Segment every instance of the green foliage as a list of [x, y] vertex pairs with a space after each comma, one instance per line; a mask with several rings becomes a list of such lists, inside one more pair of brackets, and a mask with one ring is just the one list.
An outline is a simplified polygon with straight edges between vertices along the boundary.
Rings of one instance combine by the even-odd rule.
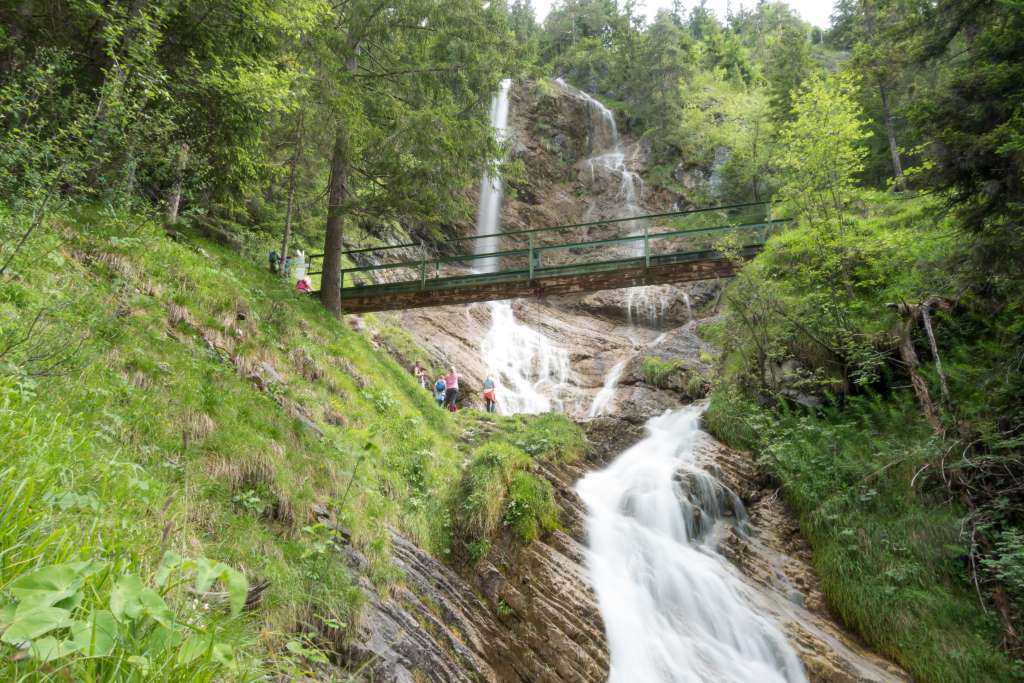
[[553, 489], [550, 482], [528, 472], [519, 471], [515, 473], [508, 487], [508, 497], [503, 519], [504, 524], [511, 529], [521, 543], [528, 544], [540, 538], [542, 534], [555, 530], [558, 526], [558, 517], [559, 509], [554, 499]]
[[[558, 527], [558, 508], [551, 483], [531, 470], [534, 461], [572, 462], [582, 454], [583, 442], [579, 428], [562, 416], [552, 415], [530, 420], [526, 429], [507, 436], [495, 436], [474, 450], [473, 455], [452, 495], [450, 505], [456, 557], [475, 563], [487, 556], [495, 545], [498, 533], [502, 527], [508, 528], [519, 543], [527, 544]], [[532, 452], [525, 450], [527, 444], [533, 446]]]
[[519, 448], [535, 459], [543, 461], [568, 464], [576, 462], [582, 458], [586, 447], [586, 438], [581, 428], [570, 419], [563, 415], [555, 413], [548, 413], [536, 417], [528, 418], [521, 429], [516, 431], [508, 438]]
[[[145, 678], [206, 680], [241, 676], [254, 665], [235, 651], [250, 644], [233, 626], [245, 601], [249, 584], [243, 574], [226, 565], [206, 559], [186, 560], [168, 551], [149, 582], [138, 576], [145, 565], [125, 551], [135, 539], [123, 501], [148, 500], [155, 484], [122, 461], [111, 460], [94, 467], [73, 464], [78, 454], [105, 447], [105, 437], [70, 419], [49, 420], [34, 400], [33, 392], [5, 381], [0, 387], [0, 438], [4, 443], [4, 471], [0, 473], [0, 536], [5, 548], [0, 566], [0, 672], [7, 678], [39, 675], [41, 665], [58, 662], [73, 678], [115, 679], [122, 670]], [[225, 587], [230, 615], [207, 601], [214, 580]], [[185, 582], [205, 604], [198, 612], [185, 599]], [[65, 488], [66, 477], [78, 469], [77, 490]], [[46, 490], [51, 504], [39, 506], [36, 494]], [[27, 658], [13, 656], [17, 649], [26, 649]], [[96, 559], [106, 555], [118, 560]]]
[[[192, 623], [218, 648], [200, 651], [193, 640], [187, 665], [176, 658], [189, 639], [145, 651], [154, 618], [118, 623], [118, 644], [109, 661], [116, 671], [136, 670], [126, 657], [147, 657], [151, 678], [226, 680], [302, 671], [301, 657], [284, 649], [296, 623], [328, 624], [310, 645], [329, 650], [356, 623], [364, 594], [334, 550], [334, 532], [323, 526], [305, 529], [315, 502], [351, 531], [353, 544], [368, 558], [368, 575], [383, 589], [400, 580], [390, 556], [388, 528], [395, 528], [441, 557], [452, 544], [448, 499], [462, 472], [464, 455], [455, 448], [460, 424], [437, 408], [405, 369], [264, 270], [182, 229], [173, 242], [151, 221], [118, 211], [84, 206], [59, 218], [62, 248], [51, 231], [27, 245], [14, 277], [0, 281], [0, 545], [0, 588], [34, 568], [80, 562], [109, 563], [102, 587], [89, 578], [84, 602], [68, 619], [85, 622], [94, 609], [115, 613], [111, 593], [120, 575], [131, 575], [162, 597], [176, 624]], [[226, 566], [243, 570], [253, 583], [269, 581], [255, 611], [232, 619], [228, 604], [237, 606], [237, 575], [225, 574]], [[160, 560], [169, 549], [182, 555], [217, 558], [221, 563], [182, 564], [164, 586], [156, 582]], [[75, 632], [68, 625], [50, 633], [60, 653], [77, 668], [80, 654], [69, 650]], [[231, 581], [205, 601], [195, 590], [200, 575]], [[4, 655], [0, 679], [35, 671], [31, 661], [14, 663]], [[270, 365], [282, 380], [256, 380]], [[14, 603], [0, 592], [0, 608]]]
[[664, 388], [668, 379], [677, 371], [680, 366], [678, 362], [669, 359], [665, 359], [655, 356], [645, 356], [643, 360], [643, 370], [645, 382], [653, 386]]
[[1006, 528], [999, 531], [995, 536], [995, 551], [993, 555], [982, 559], [982, 565], [992, 578], [1008, 592], [1010, 600], [1019, 605], [1024, 603], [1024, 532], [1017, 528]]
[[932, 681], [1010, 680], [1012, 668], [1007, 657], [997, 651], [998, 629], [993, 613], [983, 614], [962, 563], [969, 551], [968, 540], [960, 534], [962, 510], [938, 503], [943, 493], [927, 477], [918, 476], [940, 449], [909, 395], [887, 400], [877, 396], [852, 399], [844, 409], [831, 409], [819, 415], [786, 409], [768, 410], [733, 392], [716, 392], [705, 419], [711, 433], [731, 444], [760, 452], [762, 464], [781, 482], [783, 492], [800, 517], [802, 529], [812, 543], [814, 560], [828, 604], [874, 647], [892, 657], [918, 679]]
[[453, 499], [453, 523], [458, 535], [471, 541], [490, 537], [498, 528], [503, 516], [509, 487], [516, 472], [521, 471], [529, 462], [529, 457], [522, 451], [506, 443], [494, 441], [477, 448], [462, 477]]
[[766, 67], [766, 77], [769, 83], [769, 87], [772, 115], [776, 122], [782, 123], [791, 120], [794, 116], [793, 108], [795, 95], [805, 80], [810, 76], [813, 66], [810, 45], [803, 28], [795, 25], [790, 25], [783, 28], [777, 36]]

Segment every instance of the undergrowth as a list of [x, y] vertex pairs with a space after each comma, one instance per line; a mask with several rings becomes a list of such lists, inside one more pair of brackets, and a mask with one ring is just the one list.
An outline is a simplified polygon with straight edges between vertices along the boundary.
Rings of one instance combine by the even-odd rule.
[[814, 562], [826, 599], [841, 619], [879, 651], [893, 658], [917, 679], [942, 682], [1007, 681], [1021, 672], [995, 647], [999, 629], [995, 615], [979, 607], [978, 596], [965, 571], [969, 541], [961, 533], [964, 510], [933, 482], [920, 474], [940, 449], [910, 396], [889, 399], [861, 397], [851, 399], [843, 409], [831, 408], [818, 413], [778, 406], [772, 411], [728, 389], [715, 391], [705, 418], [708, 431], [730, 446], [756, 450], [764, 467], [780, 482], [785, 498], [799, 516], [802, 530], [812, 546]]

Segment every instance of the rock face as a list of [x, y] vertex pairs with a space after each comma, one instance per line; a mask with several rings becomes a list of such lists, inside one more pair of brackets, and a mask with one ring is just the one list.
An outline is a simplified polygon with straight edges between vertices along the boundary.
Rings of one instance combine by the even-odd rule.
[[393, 559], [406, 578], [393, 595], [381, 595], [366, 577], [366, 560], [350, 547], [344, 549], [368, 599], [355, 639], [346, 654], [351, 668], [363, 668], [369, 680], [380, 682], [563, 681], [575, 683], [596, 683], [607, 679], [608, 663], [603, 624], [583, 568], [582, 522], [583, 509], [570, 484], [581, 474], [577, 468], [548, 468], [542, 473], [552, 482], [562, 511], [563, 529], [522, 549], [510, 543], [495, 550], [478, 566], [459, 572], [435, 559], [400, 535], [393, 534]]

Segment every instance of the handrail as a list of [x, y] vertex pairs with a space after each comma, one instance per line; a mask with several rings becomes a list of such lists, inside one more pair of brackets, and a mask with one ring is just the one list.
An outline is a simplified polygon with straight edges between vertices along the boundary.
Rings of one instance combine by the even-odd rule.
[[[458, 262], [519, 256], [537, 253], [590, 246], [606, 246], [641, 241], [652, 241], [665, 238], [691, 236], [766, 226], [790, 221], [788, 218], [746, 224], [715, 226], [690, 230], [683, 230], [634, 235], [624, 237], [556, 245], [540, 245], [530, 248], [440, 257], [426, 260], [431, 266]], [[417, 268], [423, 264], [424, 260], [416, 260], [341, 269], [341, 275], [402, 268]]]
[[[510, 237], [518, 235], [525, 235], [610, 224], [658, 218], [663, 218], [758, 206], [770, 206], [772, 202], [763, 201], [687, 210], [611, 219], [522, 230], [458, 237], [447, 240], [440, 244], [449, 244], [457, 242], [471, 241], [493, 237]], [[407, 243], [377, 247], [369, 247], [344, 251], [341, 255], [348, 255], [372, 252], [378, 252], [397, 249], [419, 247], [421, 243]], [[323, 253], [309, 255], [310, 259], [323, 257]]]

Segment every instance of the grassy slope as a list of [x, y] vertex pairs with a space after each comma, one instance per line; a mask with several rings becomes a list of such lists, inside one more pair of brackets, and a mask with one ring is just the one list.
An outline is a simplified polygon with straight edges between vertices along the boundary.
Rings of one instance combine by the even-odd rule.
[[[86, 209], [64, 220], [63, 234], [40, 238], [18, 262], [14, 277], [0, 284], [0, 312], [6, 340], [15, 338], [42, 306], [51, 312], [30, 341], [2, 360], [12, 363], [2, 387], [0, 474], [0, 498], [10, 494], [28, 512], [23, 519], [0, 518], [0, 537], [17, 541], [0, 562], [0, 608], [10, 599], [9, 582], [46, 563], [101, 557], [119, 560], [119, 568], [152, 581], [155, 564], [168, 548], [188, 557], [213, 557], [270, 583], [257, 613], [218, 627], [239, 654], [230, 668], [241, 678], [267, 668], [292, 673], [304, 665], [279, 647], [299, 627], [340, 637], [360, 605], [360, 594], [341, 562], [328, 551], [327, 531], [312, 522], [311, 506], [324, 504], [352, 534], [354, 544], [370, 558], [372, 579], [383, 589], [400, 580], [389, 560], [388, 526], [396, 527], [442, 557], [450, 549], [450, 492], [460, 478], [466, 457], [458, 445], [466, 421], [441, 412], [407, 372], [366, 338], [326, 315], [317, 302], [300, 296], [267, 273], [214, 244], [183, 236], [175, 243], [146, 220]], [[52, 376], [31, 378], [22, 369], [43, 370], [48, 362], [24, 363], [41, 348], [73, 351]], [[270, 375], [263, 363], [285, 378], [258, 391], [252, 374]], [[159, 669], [170, 680], [184, 675], [171, 659]], [[22, 488], [29, 481], [49, 495], [40, 502]], [[133, 669], [123, 662], [104, 677], [123, 678]], [[321, 440], [303, 423], [304, 414], [325, 433]], [[514, 422], [504, 431], [523, 434], [525, 422]], [[104, 586], [93, 601], [105, 608]], [[214, 678], [227, 675], [210, 660]], [[52, 530], [54, 541], [39, 543]]]

